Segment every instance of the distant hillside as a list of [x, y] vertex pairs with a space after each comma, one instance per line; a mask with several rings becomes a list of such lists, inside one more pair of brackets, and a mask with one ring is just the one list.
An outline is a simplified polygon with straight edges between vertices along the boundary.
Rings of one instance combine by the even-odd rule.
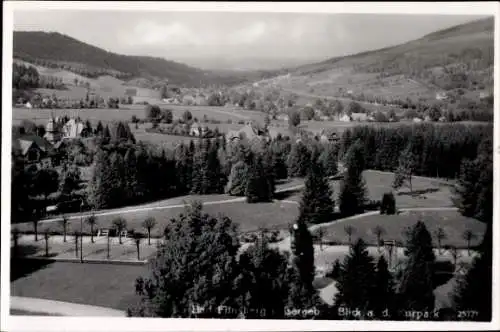
[[84, 76], [93, 78], [104, 75], [109, 75], [125, 80], [130, 80], [136, 78], [142, 78], [148, 80], [155, 81], [167, 79], [170, 83], [189, 86], [196, 86], [210, 84], [230, 84], [240, 82], [258, 77], [254, 76], [223, 74], [198, 69], [179, 63], [159, 58], [144, 56], [129, 56], [113, 53], [82, 42], [68, 36], [55, 32], [37, 32], [15, 31], [13, 38], [13, 53], [15, 58], [46, 67], [65, 69]]
[[287, 71], [292, 75], [290, 79], [280, 81], [278, 85], [285, 89], [318, 95], [344, 97], [351, 97], [358, 100], [376, 101], [378, 98], [389, 102], [409, 98], [414, 100], [435, 98], [438, 91], [446, 90], [453, 94], [474, 98], [480, 95], [478, 91], [491, 90], [493, 86], [494, 40], [494, 18], [488, 18], [456, 26], [429, 34], [419, 39], [399, 45], [352, 55], [332, 58], [321, 62], [292, 68]]

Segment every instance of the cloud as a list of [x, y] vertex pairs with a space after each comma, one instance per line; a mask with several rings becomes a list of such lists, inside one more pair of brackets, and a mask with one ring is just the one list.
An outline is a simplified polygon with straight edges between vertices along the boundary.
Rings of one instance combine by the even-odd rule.
[[233, 45], [244, 44], [252, 44], [259, 41], [266, 33], [268, 29], [267, 25], [263, 22], [255, 22], [248, 26], [230, 33], [228, 37], [226, 42]]
[[136, 25], [131, 34], [126, 34], [122, 35], [122, 41], [130, 45], [165, 45], [199, 45], [201, 41], [200, 37], [187, 26], [178, 22], [174, 22], [166, 24], [161, 24], [156, 22], [142, 21]]

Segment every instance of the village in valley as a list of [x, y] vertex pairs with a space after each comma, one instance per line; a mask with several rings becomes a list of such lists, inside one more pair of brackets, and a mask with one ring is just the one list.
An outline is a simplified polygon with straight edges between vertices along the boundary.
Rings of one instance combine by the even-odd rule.
[[[58, 32], [14, 31], [12, 123], [11, 244], [11, 315], [97, 315], [101, 316], [270, 319], [467, 320], [491, 320], [491, 290], [493, 195], [493, 18], [470, 21], [391, 48], [296, 67], [272, 70], [221, 72], [198, 69], [161, 59], [113, 54]], [[466, 309], [471, 313], [464, 317], [457, 314]]]

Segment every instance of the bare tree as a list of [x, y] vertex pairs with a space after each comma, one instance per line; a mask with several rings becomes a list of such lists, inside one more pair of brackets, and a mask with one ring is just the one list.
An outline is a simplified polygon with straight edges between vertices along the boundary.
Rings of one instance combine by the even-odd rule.
[[449, 248], [453, 259], [454, 272], [455, 271], [457, 270], [457, 261], [461, 256], [459, 252], [457, 247], [456, 246], [452, 246]]
[[320, 245], [320, 250], [323, 251], [323, 238], [325, 234], [325, 232], [324, 228], [320, 227], [318, 230], [317, 234], [319, 243]]
[[14, 243], [14, 256], [17, 256], [18, 254], [18, 244], [20, 236], [20, 231], [16, 228], [15, 227], [12, 231], [12, 235]]
[[142, 235], [143, 234], [134, 232], [134, 240], [136, 245], [137, 255], [137, 260], [140, 260], [140, 244], [142, 237]]
[[382, 235], [385, 234], [385, 229], [382, 227], [378, 225], [373, 228], [373, 234], [375, 234], [377, 238], [377, 244], [378, 250], [380, 253], [380, 247], [382, 239]]
[[94, 243], [94, 228], [97, 224], [97, 217], [94, 215], [96, 214], [93, 214], [86, 218], [86, 223], [90, 225], [91, 231], [91, 242]]
[[33, 224], [34, 232], [35, 236], [35, 240], [37, 243], [38, 239], [38, 229], [39, 219], [36, 218], [32, 220]]
[[142, 227], [146, 229], [148, 234], [148, 245], [151, 245], [151, 231], [156, 225], [156, 221], [154, 217], [149, 217], [143, 221], [142, 226]]
[[45, 242], [45, 256], [48, 257], [49, 255], [49, 247], [48, 242], [50, 235], [50, 229], [45, 229], [43, 233], [44, 238]]
[[348, 237], [349, 244], [351, 244], [352, 236], [355, 232], [356, 230], [353, 226], [349, 225], [346, 225], [344, 228], [345, 233], [349, 236]]
[[447, 237], [447, 236], [443, 228], [441, 227], [439, 227], [434, 233], [438, 243], [438, 250], [440, 255], [442, 252], [442, 240], [446, 239]]
[[63, 242], [67, 242], [66, 240], [67, 230], [67, 226], [69, 222], [69, 220], [68, 216], [64, 215], [63, 215], [59, 221], [63, 229]]
[[79, 234], [76, 230], [74, 234], [75, 238], [75, 256], [78, 257], [78, 248]]
[[476, 238], [476, 235], [469, 229], [467, 229], [463, 234], [463, 238], [467, 243], [467, 248], [469, 257], [471, 255], [470, 250], [470, 244], [472, 240]]
[[115, 229], [118, 233], [119, 239], [119, 243], [122, 244], [122, 231], [126, 229], [127, 225], [127, 223], [125, 219], [121, 217], [118, 217], [113, 220], [113, 225]]

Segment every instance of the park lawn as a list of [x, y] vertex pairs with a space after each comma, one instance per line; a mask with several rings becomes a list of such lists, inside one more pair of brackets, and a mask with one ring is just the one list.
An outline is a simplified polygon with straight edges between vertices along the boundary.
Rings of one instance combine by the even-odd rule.
[[[148, 265], [131, 265], [79, 263], [59, 262], [53, 262], [43, 267], [17, 278], [11, 278], [11, 295], [62, 301], [113, 308], [120, 310], [125, 310], [135, 301], [134, 284], [137, 277], [147, 275]], [[25, 260], [15, 263], [25, 265], [21, 268], [27, 268], [25, 264], [34, 264], [29, 260]], [[14, 269], [22, 267], [16, 267], [11, 264], [11, 272], [16, 273]]]
[[[80, 254], [75, 252], [75, 238], [72, 234], [67, 236], [67, 242], [63, 242], [63, 236], [51, 236], [48, 240], [49, 258], [58, 259], [80, 259]], [[110, 252], [109, 259], [113, 260], [130, 261], [137, 261], [137, 248], [134, 240], [130, 238], [122, 238], [122, 244], [119, 244], [119, 239], [115, 237], [110, 239]], [[24, 235], [18, 241], [18, 249], [19, 257], [46, 257], [45, 247], [46, 243], [43, 236], [39, 236], [37, 242], [34, 241], [34, 235]], [[94, 236], [94, 243], [91, 243], [90, 237], [85, 237], [83, 243], [83, 258], [90, 260], [107, 260], [107, 238], [103, 236], [98, 237]], [[147, 237], [140, 241], [139, 254], [140, 260], [144, 260], [149, 258], [156, 253], [156, 245], [159, 239], [151, 239], [151, 245], [148, 245]], [[14, 250], [10, 254], [15, 255]], [[80, 248], [80, 239], [78, 245]]]
[[394, 240], [400, 243], [405, 243], [405, 231], [409, 228], [413, 227], [418, 221], [423, 221], [433, 237], [434, 245], [438, 245], [434, 235], [435, 231], [440, 227], [443, 228], [447, 238], [441, 241], [443, 246], [448, 245], [456, 246], [460, 248], [467, 248], [467, 243], [462, 236], [466, 230], [470, 230], [475, 234], [475, 238], [471, 242], [471, 247], [480, 244], [486, 228], [484, 224], [472, 218], [465, 217], [454, 211], [410, 211], [395, 215], [382, 215], [378, 214], [362, 217], [323, 227], [326, 232], [324, 239], [326, 241], [333, 241], [339, 243], [348, 243], [348, 237], [345, 232], [345, 226], [349, 225], [355, 228], [355, 232], [352, 236], [352, 241], [361, 238], [370, 245], [377, 245], [377, 238], [373, 231], [374, 227], [379, 226], [384, 229], [384, 235], [381, 237], [385, 240]]
[[[260, 227], [277, 228], [286, 228], [298, 215], [298, 207], [290, 204], [272, 203], [260, 203], [250, 204], [243, 202], [231, 202], [203, 206], [203, 211], [213, 216], [221, 214], [231, 218], [233, 222], [239, 225], [239, 231], [244, 232], [256, 230]], [[141, 225], [144, 220], [149, 217], [154, 217], [157, 222], [157, 226], [152, 230], [152, 235], [157, 236], [161, 236], [165, 228], [169, 223], [172, 218], [178, 217], [180, 213], [184, 212], [184, 207], [176, 207], [170, 208], [162, 208], [151, 210], [125, 212], [116, 209], [116, 213], [104, 215], [97, 215], [98, 221], [98, 225], [93, 229], [102, 228], [112, 228], [113, 220], [118, 217], [124, 217], [127, 221], [127, 230], [137, 230], [145, 232]], [[59, 222], [45, 222], [39, 224], [38, 229], [40, 233], [47, 228], [53, 231], [62, 232], [62, 227]], [[80, 218], [70, 220], [68, 227], [68, 233], [73, 233], [80, 230]], [[33, 223], [24, 223], [16, 224], [15, 227], [21, 231], [33, 231]], [[90, 232], [90, 226], [83, 222], [83, 229], [85, 233]], [[178, 204], [184, 204], [180, 198]], [[217, 196], [224, 197], [223, 195]]]
[[[443, 180], [439, 180], [431, 178], [421, 177], [414, 177], [412, 181], [413, 191], [423, 193], [415, 197], [408, 194], [409, 190], [405, 188], [394, 192], [395, 194], [397, 208], [434, 207], [453, 207], [451, 199], [452, 194], [450, 188], [451, 183], [445, 184]], [[392, 191], [393, 173], [374, 171], [376, 170], [366, 170], [363, 174], [366, 186], [368, 200], [381, 200], [384, 193]], [[341, 186], [341, 180], [335, 180], [330, 182], [336, 205]], [[298, 192], [286, 199], [288, 200], [300, 202], [302, 193]]]

